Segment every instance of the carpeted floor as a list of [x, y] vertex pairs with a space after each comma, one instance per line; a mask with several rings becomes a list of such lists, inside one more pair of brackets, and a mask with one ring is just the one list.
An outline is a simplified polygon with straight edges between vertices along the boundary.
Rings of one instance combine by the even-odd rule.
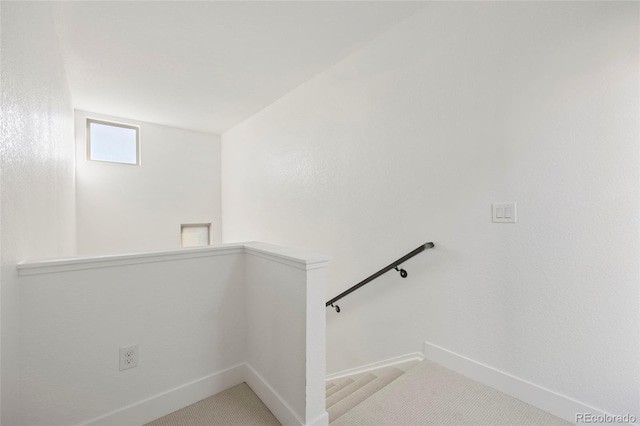
[[[332, 422], [330, 426], [424, 426], [428, 425], [443, 426], [460, 426], [464, 425], [485, 426], [564, 426], [570, 424], [552, 415], [498, 391], [467, 378], [429, 361], [423, 361]], [[147, 424], [146, 426], [229, 426], [280, 425], [278, 421], [247, 385], [243, 383], [239, 385]]]
[[250, 426], [256, 425], [277, 426], [281, 424], [249, 387], [245, 382], [234, 387], [148, 423], [146, 426]]
[[496, 390], [476, 382], [429, 361], [424, 361], [333, 422], [331, 426], [376, 425], [435, 425], [538, 426], [571, 425], [561, 419]]

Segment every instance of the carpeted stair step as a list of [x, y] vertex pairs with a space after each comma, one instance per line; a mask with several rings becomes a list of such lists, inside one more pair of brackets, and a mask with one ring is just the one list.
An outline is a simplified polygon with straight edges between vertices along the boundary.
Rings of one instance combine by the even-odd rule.
[[327, 409], [341, 400], [369, 383], [378, 377], [370, 373], [367, 373], [359, 378], [355, 381], [349, 385], [332, 394], [331, 396], [327, 396], [326, 401], [326, 405]]
[[334, 382], [328, 382], [326, 385], [325, 390], [327, 390], [336, 385], [335, 384]]
[[354, 380], [350, 378], [347, 378], [334, 382], [336, 384], [326, 391], [326, 397], [328, 398], [337, 392], [354, 382]]
[[336, 417], [331, 411], [337, 407], [328, 410], [331, 426], [380, 425], [500, 425], [506, 426], [521, 425], [570, 426], [572, 424], [512, 397], [461, 375], [429, 361], [423, 361], [340, 417]]
[[329, 415], [329, 421], [330, 423], [346, 413], [350, 410], [355, 407], [399, 377], [405, 372], [396, 368], [392, 368], [380, 376], [370, 381], [363, 386], [346, 396], [339, 401], [330, 406], [327, 402], [327, 411]]
[[421, 360], [411, 360], [413, 361], [409, 361], [397, 366], [397, 368], [398, 368], [406, 373], [407, 372], [413, 368], [420, 364]]

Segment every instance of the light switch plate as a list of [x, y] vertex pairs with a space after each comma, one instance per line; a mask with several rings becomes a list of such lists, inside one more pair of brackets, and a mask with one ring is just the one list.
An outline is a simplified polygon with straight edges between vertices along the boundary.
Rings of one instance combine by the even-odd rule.
[[516, 208], [516, 202], [506, 202], [502, 203], [492, 203], [492, 222], [497, 223], [516, 223], [517, 219]]

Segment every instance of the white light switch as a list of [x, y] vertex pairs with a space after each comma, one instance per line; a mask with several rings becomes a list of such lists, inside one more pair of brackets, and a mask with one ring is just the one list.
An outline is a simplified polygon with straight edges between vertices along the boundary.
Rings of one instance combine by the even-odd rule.
[[516, 223], [516, 202], [509, 202], [507, 203], [492, 203], [492, 222], [497, 223]]

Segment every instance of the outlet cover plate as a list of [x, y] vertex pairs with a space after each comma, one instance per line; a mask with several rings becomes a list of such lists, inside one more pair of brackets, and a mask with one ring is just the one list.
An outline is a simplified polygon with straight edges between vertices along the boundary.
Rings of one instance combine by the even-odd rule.
[[138, 345], [134, 345], [130, 346], [119, 348], [119, 369], [120, 371], [136, 367], [138, 366]]

